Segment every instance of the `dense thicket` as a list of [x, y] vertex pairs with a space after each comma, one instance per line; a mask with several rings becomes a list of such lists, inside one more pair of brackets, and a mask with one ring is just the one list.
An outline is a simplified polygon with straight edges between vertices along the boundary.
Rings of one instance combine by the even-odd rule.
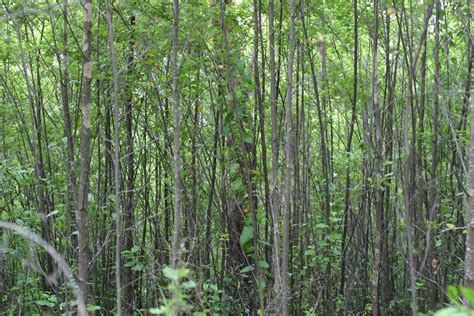
[[[448, 302], [446, 287], [462, 283], [466, 271], [466, 287], [474, 287], [474, 232], [467, 213], [474, 219], [474, 198], [466, 199], [474, 189], [474, 149], [469, 160], [470, 140], [471, 73], [474, 54], [471, 30], [472, 5], [469, 1], [425, 0], [243, 1], [85, 0], [39, 1], [2, 0], [0, 19], [0, 148], [0, 220], [20, 226], [3, 225], [0, 231], [0, 311], [13, 314], [66, 312], [76, 309], [78, 295], [84, 297], [90, 312], [123, 314], [189, 312], [215, 314], [412, 314], [432, 312]], [[66, 260], [62, 263], [46, 248], [49, 243]], [[66, 264], [71, 268], [77, 281], [71, 283]]]

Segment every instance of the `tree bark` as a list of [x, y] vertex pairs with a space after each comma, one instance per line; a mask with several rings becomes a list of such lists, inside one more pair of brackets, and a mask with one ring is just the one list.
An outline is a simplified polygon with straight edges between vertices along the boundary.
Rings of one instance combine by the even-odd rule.
[[[426, 242], [424, 255], [419, 270], [424, 273], [426, 262], [427, 264], [430, 252], [433, 260], [435, 255], [434, 250], [434, 242], [432, 242], [431, 237], [433, 230], [432, 224], [435, 219], [437, 211], [437, 185], [438, 153], [438, 144], [439, 122], [438, 118], [439, 106], [440, 82], [440, 62], [439, 58], [440, 44], [440, 24], [441, 4], [440, 0], [436, 0], [435, 4], [436, 8], [435, 35], [434, 62], [434, 79], [435, 85], [433, 97], [433, 125], [431, 151], [431, 177], [429, 185], [428, 220], [428, 226], [425, 238]], [[428, 300], [431, 308], [435, 308], [437, 297], [435, 289], [436, 285], [430, 282], [428, 286], [428, 292], [429, 296]], [[429, 269], [427, 274], [430, 278], [434, 278], [435, 274]], [[431, 260], [429, 260], [431, 265]]]
[[274, 18], [274, 0], [269, 0], [269, 37], [270, 81], [271, 124], [272, 138], [272, 197], [271, 208], [273, 227], [273, 262], [272, 262], [274, 282], [274, 296], [276, 303], [276, 311], [280, 311], [282, 303], [281, 299], [281, 275], [280, 252], [279, 220], [280, 214], [280, 201], [279, 178], [279, 166], [278, 159], [279, 148], [277, 96], [275, 58], [275, 41]]
[[291, 178], [292, 172], [291, 168], [292, 162], [292, 146], [291, 142], [292, 134], [292, 97], [293, 89], [292, 85], [293, 75], [293, 66], [295, 46], [295, 0], [290, 0], [290, 23], [289, 46], [289, 52], [287, 74], [287, 86], [285, 106], [285, 161], [286, 165], [285, 180], [285, 201], [283, 225], [282, 270], [281, 286], [282, 298], [282, 302], [281, 311], [283, 315], [288, 315], [288, 304], [289, 296], [288, 291], [289, 239], [291, 196]]
[[173, 0], [173, 21], [172, 44], [172, 69], [173, 81], [172, 85], [173, 105], [173, 157], [174, 179], [174, 227], [172, 245], [172, 265], [174, 268], [178, 268], [179, 252], [179, 235], [181, 212], [180, 208], [181, 204], [180, 168], [181, 170], [180, 161], [180, 122], [179, 99], [179, 82], [178, 62], [177, 60], [178, 56], [179, 8], [179, 0]]
[[113, 158], [114, 176], [115, 209], [116, 219], [115, 225], [116, 233], [115, 268], [116, 301], [116, 313], [120, 316], [122, 312], [122, 306], [121, 293], [122, 289], [121, 280], [121, 211], [120, 173], [120, 142], [119, 138], [120, 134], [120, 111], [118, 102], [119, 94], [119, 89], [118, 76], [116, 66], [115, 47], [114, 43], [115, 43], [112, 19], [112, 9], [108, 0], [106, 0], [107, 21], [111, 63], [113, 76], [113, 102], [114, 124], [114, 160]]
[[382, 186], [383, 176], [383, 144], [381, 120], [381, 115], [379, 105], [378, 61], [377, 56], [378, 42], [379, 20], [379, 1], [375, 0], [374, 5], [374, 18], [373, 41], [372, 70], [372, 109], [375, 128], [375, 155], [376, 159], [375, 164], [375, 217], [376, 222], [375, 241], [375, 248], [373, 274], [372, 285], [372, 315], [379, 315], [380, 273], [380, 267], [382, 247], [382, 239], [383, 229], [382, 225], [383, 215], [383, 190]]
[[[351, 187], [350, 169], [348, 165], [346, 168], [346, 182], [344, 200], [344, 218], [342, 239], [341, 246], [341, 278], [340, 293], [344, 298], [344, 306], [347, 307], [349, 296], [346, 292], [345, 288], [346, 260], [346, 254], [349, 243], [346, 241], [347, 237], [347, 232], [349, 229], [349, 218], [352, 218], [352, 208], [350, 199]], [[347, 140], [346, 153], [349, 158], [352, 150], [352, 144], [356, 118], [357, 97], [358, 75], [358, 15], [357, 0], [353, 0], [354, 38], [354, 50], [353, 73], [353, 90], [352, 101], [351, 118]]]
[[[125, 120], [127, 139], [127, 189], [125, 198], [124, 213], [124, 228], [125, 250], [130, 251], [134, 244], [133, 234], [135, 229], [134, 212], [134, 202], [133, 204], [135, 173], [133, 131], [133, 96], [131, 86], [133, 78], [131, 79], [134, 60], [134, 49], [135, 43], [132, 35], [129, 44], [126, 68], [126, 72], [127, 76], [126, 80], [124, 106], [125, 108]], [[125, 272], [124, 287], [125, 312], [128, 314], [132, 313], [135, 302], [135, 292], [136, 286], [134, 285], [135, 274], [129, 266]], [[135, 14], [130, 17], [130, 24], [131, 32], [134, 32], [135, 20]]]
[[91, 57], [91, 39], [92, 17], [92, 5], [90, 0], [86, 0], [84, 5], [83, 18], [83, 48], [82, 46], [83, 58], [82, 91], [81, 104], [82, 102], [82, 119], [80, 143], [80, 173], [77, 216], [79, 254], [78, 252], [79, 270], [78, 276], [81, 290], [87, 303], [87, 287], [89, 260], [88, 232], [88, 205], [89, 183], [90, 157], [90, 138], [91, 116], [91, 70], [92, 66]]
[[[470, 143], [469, 156], [468, 190], [467, 213], [467, 220], [466, 224], [467, 228], [465, 266], [465, 273], [464, 284], [467, 288], [474, 289], [474, 127], [474, 98], [472, 97], [474, 94], [474, 80], [469, 70], [470, 80], [470, 92], [468, 96], [466, 92], [466, 104], [470, 97], [471, 125]], [[474, 60], [474, 56], [471, 37], [469, 37], [470, 47], [470, 62], [467, 63], [471, 65]], [[467, 85], [469, 88], [469, 83]]]
[[69, 92], [68, 88], [69, 84], [68, 63], [68, 17], [67, 19], [68, 11], [68, 0], [64, 0], [63, 7], [63, 44], [62, 59], [58, 57], [58, 63], [62, 64], [61, 98], [61, 102], [64, 116], [64, 134], [66, 138], [67, 146], [66, 167], [68, 178], [68, 189], [73, 198], [74, 206], [74, 210], [77, 210], [78, 206], [78, 202], [76, 182], [76, 171], [74, 161], [74, 149], [72, 129], [69, 102]]

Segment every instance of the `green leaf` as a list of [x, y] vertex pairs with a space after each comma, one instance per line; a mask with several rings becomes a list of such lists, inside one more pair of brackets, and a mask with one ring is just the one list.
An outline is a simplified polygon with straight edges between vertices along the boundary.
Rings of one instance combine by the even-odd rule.
[[101, 307], [96, 305], [88, 304], [87, 307], [87, 311], [91, 312], [92, 313], [101, 309]]
[[246, 273], [254, 270], [254, 267], [250, 265], [251, 266], [248, 266], [240, 270], [241, 275], [242, 274], [246, 274]]
[[229, 170], [232, 172], [234, 172], [239, 169], [239, 164], [237, 163], [233, 163], [229, 165]]
[[163, 273], [165, 277], [171, 280], [176, 281], [179, 279], [178, 275], [177, 270], [174, 269], [170, 267], [166, 266], [163, 270]]
[[467, 312], [461, 310], [457, 307], [453, 306], [449, 306], [449, 307], [441, 309], [434, 314], [434, 316], [468, 316], [471, 315]]
[[318, 240], [317, 243], [318, 246], [323, 247], [327, 246], [329, 244], [324, 240]]
[[143, 270], [144, 266], [144, 264], [142, 263], [138, 263], [136, 264], [132, 267], [133, 272], [134, 271], [139, 271]]
[[243, 111], [241, 106], [238, 105], [233, 108], [233, 114], [235, 118], [238, 118], [242, 117]]
[[180, 268], [176, 270], [178, 271], [177, 272], [178, 278], [183, 278], [188, 276], [190, 272], [190, 270], [185, 268]]
[[194, 281], [190, 280], [191, 281], [187, 281], [182, 284], [182, 287], [186, 289], [196, 288], [194, 287], [196, 287], [196, 283]]
[[37, 305], [50, 307], [51, 308], [55, 307], [56, 304], [53, 302], [46, 300], [39, 300], [35, 302]]
[[262, 260], [260, 261], [259, 262], [259, 267], [260, 267], [264, 269], [268, 269], [269, 267], [269, 265], [266, 261]]
[[241, 234], [240, 239], [240, 245], [243, 246], [249, 242], [252, 239], [253, 235], [253, 227], [251, 226], [245, 226]]
[[253, 139], [252, 135], [248, 132], [244, 132], [243, 138], [244, 142], [251, 144], [252, 144], [253, 140]]
[[342, 239], [342, 235], [339, 233], [332, 233], [328, 236], [329, 240], [336, 241], [340, 240]]
[[243, 99], [243, 94], [241, 90], [239, 89], [237, 89], [236, 94], [237, 101], [241, 102]]
[[233, 99], [233, 97], [231, 93], [229, 93], [225, 95], [225, 98], [226, 102], [231, 103]]
[[49, 217], [50, 217], [55, 215], [59, 213], [59, 211], [57, 210], [55, 210], [53, 211], [46, 216]]
[[459, 292], [457, 287], [452, 285], [449, 285], [447, 291], [447, 296], [452, 303], [456, 303], [459, 296]]
[[234, 180], [231, 184], [231, 191], [236, 192], [243, 188], [243, 183], [241, 178], [238, 178]]
[[167, 314], [168, 310], [169, 309], [165, 306], [162, 306], [158, 308], [150, 308], [149, 311], [151, 314]]
[[125, 267], [129, 268], [135, 265], [137, 263], [133, 260], [130, 261], [125, 263], [124, 266]]
[[469, 305], [474, 305], [474, 290], [468, 288], [460, 287], [460, 291], [465, 299], [468, 301]]

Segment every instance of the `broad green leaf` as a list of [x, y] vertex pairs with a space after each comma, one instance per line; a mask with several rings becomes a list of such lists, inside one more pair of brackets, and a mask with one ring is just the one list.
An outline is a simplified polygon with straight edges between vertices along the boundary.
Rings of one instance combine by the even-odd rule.
[[315, 228], [322, 229], [324, 229], [328, 227], [329, 226], [323, 223], [319, 223], [315, 225]]
[[241, 234], [240, 239], [240, 245], [243, 246], [249, 242], [252, 239], [253, 235], [253, 227], [251, 226], [245, 226]]
[[56, 304], [55, 303], [48, 300], [39, 300], [35, 302], [37, 305], [50, 307], [51, 308], [55, 307]]
[[468, 302], [471, 306], [474, 306], [474, 290], [467, 288], [463, 287], [459, 287], [461, 288], [459, 289], [463, 296]]
[[163, 273], [165, 277], [171, 280], [176, 281], [179, 279], [178, 275], [177, 270], [174, 269], [170, 267], [166, 266], [163, 270]]
[[250, 265], [251, 266], [248, 266], [240, 270], [241, 275], [242, 274], [246, 274], [246, 273], [254, 270], [254, 267]]
[[187, 281], [182, 284], [182, 287], [186, 289], [196, 288], [194, 287], [196, 287], [196, 283], [194, 281], [190, 280], [191, 281]]
[[101, 307], [96, 305], [88, 304], [87, 307], [87, 311], [91, 312], [92, 313], [96, 311], [102, 310], [101, 309]]
[[183, 278], [188, 276], [190, 272], [190, 270], [185, 268], [180, 268], [176, 270], [177, 272], [178, 278]]
[[165, 306], [162, 306], [158, 308], [150, 308], [149, 311], [151, 314], [166, 314], [168, 310]]
[[134, 271], [139, 271], [143, 270], [144, 266], [144, 264], [142, 263], [138, 263], [136, 264], [132, 267], [133, 272]]
[[440, 310], [435, 313], [434, 316], [470, 316], [470, 313], [460, 310], [459, 308], [454, 306], [449, 306], [451, 307], [447, 307]]
[[262, 260], [260, 261], [259, 262], [259, 267], [260, 267], [264, 269], [268, 269], [269, 267], [269, 265], [266, 261]]

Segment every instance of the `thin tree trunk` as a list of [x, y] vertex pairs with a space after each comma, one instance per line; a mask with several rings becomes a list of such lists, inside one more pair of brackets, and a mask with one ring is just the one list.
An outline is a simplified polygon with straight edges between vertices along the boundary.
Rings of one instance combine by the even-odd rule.
[[[330, 179], [329, 175], [330, 171], [327, 146], [327, 139], [325, 126], [326, 126], [324, 115], [324, 110], [321, 105], [320, 96], [316, 74], [315, 67], [314, 68], [315, 62], [314, 57], [311, 53], [311, 49], [310, 45], [306, 45], [307, 54], [309, 58], [309, 61], [311, 73], [311, 78], [313, 89], [314, 94], [316, 99], [316, 105], [320, 135], [321, 147], [320, 151], [321, 153], [321, 163], [323, 176], [325, 180], [324, 191], [325, 192], [324, 207], [325, 221], [327, 225], [329, 222], [330, 207], [329, 192], [329, 183]], [[301, 11], [301, 18], [303, 31], [305, 40], [309, 43], [309, 39], [306, 26], [305, 19], [305, 15], [303, 5]]]
[[68, 55], [68, 0], [64, 0], [63, 7], [63, 44], [62, 61], [60, 57], [57, 61], [62, 63], [61, 99], [64, 118], [64, 133], [66, 138], [67, 146], [66, 166], [68, 177], [68, 191], [72, 194], [74, 205], [74, 210], [78, 209], [78, 202], [76, 182], [76, 171], [74, 163], [74, 148], [70, 113], [69, 102], [69, 92], [68, 88], [69, 84], [68, 61], [67, 57]]
[[372, 109], [374, 118], [375, 134], [375, 155], [376, 159], [375, 164], [375, 217], [376, 221], [375, 242], [375, 248], [373, 274], [372, 285], [372, 315], [379, 315], [380, 273], [380, 267], [382, 247], [382, 239], [383, 229], [382, 225], [383, 215], [383, 189], [381, 185], [383, 178], [383, 164], [383, 144], [381, 120], [381, 115], [379, 105], [378, 63], [377, 55], [378, 43], [379, 19], [378, 13], [379, 11], [379, 5], [378, 0], [375, 0], [374, 5], [374, 20], [373, 39], [372, 72]]
[[[437, 207], [437, 183], [438, 149], [438, 142], [439, 124], [438, 120], [439, 104], [440, 82], [440, 61], [439, 59], [440, 43], [439, 33], [440, 29], [440, 24], [441, 4], [440, 0], [436, 0], [435, 7], [436, 5], [435, 37], [434, 60], [434, 77], [435, 87], [433, 97], [433, 123], [431, 155], [431, 179], [429, 185], [430, 189], [429, 193], [428, 212], [428, 226], [425, 238], [426, 242], [424, 255], [419, 270], [420, 272], [424, 273], [426, 263], [430, 253], [434, 256], [434, 244], [431, 239], [431, 235], [433, 230], [432, 225], [434, 219], [435, 219]], [[428, 292], [429, 296], [428, 301], [430, 305], [430, 308], [434, 308], [436, 304], [435, 291], [435, 285], [431, 281], [428, 286]], [[426, 274], [431, 278], [433, 278], [433, 274], [431, 273]]]
[[[188, 244], [194, 249], [191, 253], [191, 262], [197, 266], [200, 265], [201, 258], [199, 232], [199, 219], [197, 202], [198, 204], [198, 182], [196, 162], [198, 155], [196, 141], [196, 136], [192, 136], [191, 153], [191, 177], [192, 181], [191, 196], [190, 229], [188, 236]], [[199, 133], [199, 122], [200, 100], [198, 92], [194, 104], [193, 125], [192, 129], [196, 135]], [[197, 82], [201, 82], [199, 72], [196, 77]]]
[[[347, 307], [349, 296], [345, 294], [345, 286], [346, 260], [345, 258], [349, 243], [346, 241], [349, 222], [349, 218], [352, 218], [352, 210], [350, 198], [351, 188], [350, 168], [349, 165], [346, 169], [346, 183], [345, 190], [344, 213], [344, 218], [342, 239], [341, 246], [341, 276], [340, 295], [344, 296], [345, 309]], [[356, 119], [357, 94], [358, 74], [358, 17], [357, 0], [353, 0], [354, 38], [354, 50], [353, 73], [353, 91], [352, 100], [351, 119], [347, 141], [346, 150], [346, 154], [350, 155], [352, 148], [352, 143]]]
[[219, 115], [216, 111], [213, 98], [211, 93], [211, 108], [214, 115], [215, 129], [213, 139], [211, 171], [210, 192], [208, 198], [207, 208], [206, 215], [206, 241], [205, 250], [206, 252], [204, 257], [205, 259], [204, 263], [207, 267], [205, 271], [205, 276], [207, 280], [209, 278], [211, 269], [210, 264], [210, 259], [212, 238], [211, 234], [212, 226], [212, 204], [215, 191], [216, 174], [218, 149], [219, 141], [219, 133], [220, 129], [219, 120]]
[[180, 168], [180, 123], [179, 100], [179, 87], [178, 83], [179, 77], [177, 56], [178, 58], [178, 36], [179, 28], [178, 30], [179, 16], [179, 0], [173, 0], [173, 23], [172, 46], [172, 68], [173, 82], [172, 86], [173, 102], [173, 156], [174, 178], [174, 227], [172, 245], [172, 261], [171, 263], [174, 268], [178, 268], [179, 252], [179, 233], [181, 212], [180, 208], [181, 204]]
[[282, 290], [282, 305], [281, 310], [283, 315], [288, 315], [288, 284], [289, 232], [290, 213], [291, 203], [291, 179], [292, 149], [291, 141], [292, 133], [292, 95], [293, 66], [295, 46], [295, 0], [290, 0], [290, 24], [289, 47], [289, 51], [287, 75], [287, 87], [285, 107], [285, 160], [286, 164], [285, 181], [285, 203], [283, 225], [282, 274], [281, 284]]
[[116, 66], [116, 61], [114, 45], [114, 34], [112, 20], [112, 9], [108, 0], [106, 0], [106, 15], [108, 27], [110, 50], [110, 54], [113, 76], [113, 101], [114, 123], [114, 157], [113, 161], [114, 169], [114, 179], [115, 205], [116, 221], [115, 225], [116, 233], [115, 269], [116, 299], [116, 313], [120, 316], [122, 312], [121, 287], [121, 207], [120, 176], [120, 142], [119, 138], [120, 134], [120, 111], [118, 102], [119, 94], [118, 76]]
[[466, 107], [470, 98], [471, 120], [471, 130], [470, 139], [469, 160], [468, 187], [467, 212], [467, 220], [466, 224], [467, 228], [466, 246], [465, 265], [465, 271], [464, 284], [467, 288], [474, 289], [474, 127], [474, 97], [473, 99], [474, 91], [473, 89], [474, 85], [474, 80], [471, 73], [472, 63], [474, 60], [474, 47], [473, 49], [471, 34], [469, 34], [469, 41], [468, 39], [469, 46], [468, 53], [470, 50], [468, 65], [468, 80], [466, 84], [466, 91], [464, 100]]
[[[254, 96], [259, 116], [259, 123], [261, 142], [261, 159], [263, 167], [264, 189], [265, 194], [264, 203], [265, 214], [268, 214], [269, 205], [269, 186], [267, 164], [266, 137], [265, 139], [265, 118], [259, 79], [259, 64], [258, 60], [259, 54], [259, 34], [261, 33], [259, 30], [260, 23], [259, 22], [259, 9], [258, 0], [253, 0], [254, 9], [253, 13], [254, 27], [254, 43], [253, 52], [254, 74]], [[258, 225], [256, 208], [254, 206], [252, 215], [253, 225], [253, 240], [254, 252], [258, 254], [258, 242], [257, 238], [258, 234]], [[258, 290], [260, 309], [264, 310], [263, 294], [260, 288], [257, 288]], [[256, 268], [260, 264], [256, 261]]]
[[[405, 169], [403, 173], [404, 205], [405, 207], [406, 232], [408, 256], [408, 263], [411, 292], [411, 305], [413, 315], [417, 315], [417, 307], [416, 270], [414, 256], [413, 233], [413, 220], [414, 210], [413, 206], [415, 193], [412, 191], [416, 188], [413, 186], [414, 180], [414, 164], [413, 141], [410, 145], [408, 119], [411, 117], [413, 121], [413, 92], [415, 80], [416, 67], [420, 53], [427, 35], [428, 25], [433, 9], [433, 4], [431, 4], [425, 9], [424, 20], [424, 26], [420, 41], [420, 44], [414, 56], [408, 64], [409, 68], [407, 92], [407, 106], [409, 113], [405, 110], [403, 124], [404, 140], [404, 144], [407, 155]], [[416, 132], [413, 130], [412, 135]]]
[[[135, 44], [133, 34], [129, 44], [126, 68], [126, 72], [127, 76], [126, 80], [124, 104], [125, 110], [125, 119], [127, 139], [127, 189], [125, 198], [124, 213], [124, 228], [125, 250], [131, 251], [134, 243], [133, 234], [135, 228], [133, 195], [134, 195], [134, 177], [135, 170], [134, 159], [133, 128], [132, 104], [133, 100], [132, 90], [130, 87], [132, 83], [132, 72], [134, 60], [134, 48]], [[134, 282], [135, 274], [131, 267], [127, 267], [125, 271], [124, 280], [124, 299], [126, 303], [125, 310], [127, 314], [132, 313], [135, 303], [135, 296], [134, 294], [136, 289]], [[135, 23], [135, 17], [133, 14], [130, 18], [130, 27], [132, 32], [134, 31]]]
[[79, 254], [78, 252], [79, 269], [78, 276], [80, 285], [84, 298], [87, 303], [87, 287], [89, 260], [88, 231], [88, 203], [89, 181], [90, 159], [90, 138], [91, 116], [91, 70], [92, 66], [91, 57], [91, 39], [92, 17], [92, 5], [90, 0], [85, 0], [83, 15], [84, 28], [82, 49], [83, 53], [82, 95], [81, 99], [82, 107], [82, 117], [80, 149], [80, 173], [77, 217]]
[[272, 150], [272, 197], [271, 208], [273, 227], [273, 269], [274, 287], [273, 287], [276, 304], [276, 308], [275, 312], [279, 312], [282, 305], [281, 288], [280, 242], [279, 231], [280, 203], [279, 176], [279, 170], [278, 155], [279, 151], [278, 122], [277, 95], [275, 60], [275, 41], [274, 18], [274, 0], [269, 0], [269, 42], [270, 64], [270, 94], [271, 112]]

